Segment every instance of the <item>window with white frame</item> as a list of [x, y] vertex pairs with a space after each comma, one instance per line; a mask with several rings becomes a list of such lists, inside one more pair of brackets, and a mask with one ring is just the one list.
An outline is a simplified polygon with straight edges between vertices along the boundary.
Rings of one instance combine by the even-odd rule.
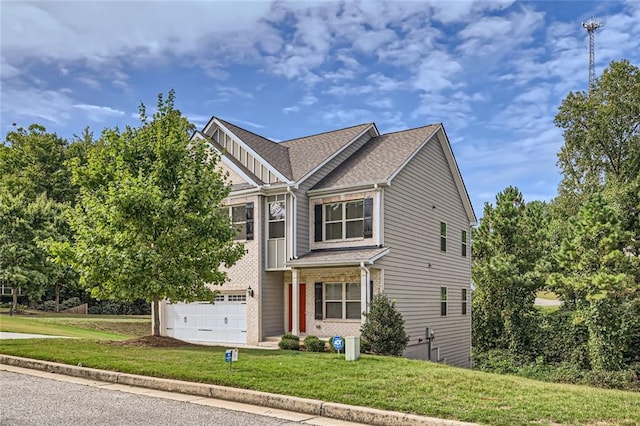
[[361, 319], [361, 300], [360, 283], [324, 283], [324, 307], [325, 309], [324, 318], [329, 319]]
[[461, 254], [464, 257], [468, 256], [467, 255], [467, 231], [464, 231], [464, 229], [461, 233], [461, 245], [462, 243]]
[[236, 231], [235, 240], [245, 240], [253, 238], [252, 219], [252, 211], [253, 205], [251, 202], [250, 204], [234, 205], [222, 208], [223, 214], [227, 214], [231, 221], [233, 227]]
[[285, 233], [286, 207], [284, 194], [280, 194], [267, 197], [267, 269], [279, 269], [284, 268], [284, 264], [286, 255], [285, 250]]
[[447, 292], [447, 287], [440, 287], [440, 304], [441, 316], [447, 316], [447, 301], [448, 297]]
[[355, 238], [362, 238], [364, 235], [364, 209], [363, 200], [358, 200], [349, 202], [328, 204], [324, 206], [325, 230], [325, 240], [335, 240]]
[[467, 315], [467, 289], [462, 289], [461, 292], [461, 314], [463, 315]]
[[440, 250], [444, 252], [446, 252], [447, 248], [447, 224], [441, 221], [440, 226]]

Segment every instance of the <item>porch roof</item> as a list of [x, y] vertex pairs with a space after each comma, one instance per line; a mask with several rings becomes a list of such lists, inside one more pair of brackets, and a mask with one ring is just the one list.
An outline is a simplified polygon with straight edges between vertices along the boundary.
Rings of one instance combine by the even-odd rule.
[[380, 258], [389, 253], [390, 248], [386, 247], [368, 247], [366, 248], [332, 249], [319, 250], [313, 251], [297, 259], [287, 261], [285, 266], [292, 267], [320, 267], [343, 266], [355, 266], [364, 263], [370, 265]]

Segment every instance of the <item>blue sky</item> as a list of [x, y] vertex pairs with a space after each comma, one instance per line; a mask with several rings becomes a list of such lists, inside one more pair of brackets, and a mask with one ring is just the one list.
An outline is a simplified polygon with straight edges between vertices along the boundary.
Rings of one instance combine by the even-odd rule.
[[38, 123], [66, 138], [79, 133], [88, 125], [97, 136], [103, 128], [137, 124], [137, 106], [143, 101], [152, 110], [158, 93], [175, 88], [178, 108], [200, 129], [213, 114], [273, 140], [279, 141], [371, 121], [384, 133], [443, 121], [478, 217], [485, 201], [494, 202], [495, 194], [511, 184], [520, 188], [527, 200], [549, 200], [555, 195], [559, 178], [555, 155], [563, 143], [562, 132], [553, 126], [553, 118], [562, 99], [571, 91], [587, 89], [588, 38], [580, 23], [594, 16], [606, 25], [596, 36], [596, 70], [599, 75], [611, 61], [625, 58], [640, 66], [640, 1], [575, 2], [452, 1], [272, 2], [167, 1], [37, 2], [3, 0], [0, 4], [1, 24], [1, 67], [0, 130], [3, 136], [14, 127]]

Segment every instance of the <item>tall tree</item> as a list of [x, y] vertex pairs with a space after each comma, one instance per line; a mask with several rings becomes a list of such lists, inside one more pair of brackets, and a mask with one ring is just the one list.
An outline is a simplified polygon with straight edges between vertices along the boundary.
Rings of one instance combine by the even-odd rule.
[[640, 320], [631, 318], [628, 313], [634, 315], [635, 309], [631, 309], [640, 294], [638, 283], [640, 276], [640, 258], [627, 252], [628, 232], [623, 231], [618, 212], [609, 205], [600, 194], [595, 194], [580, 209], [578, 216], [571, 221], [568, 237], [564, 239], [560, 248], [554, 254], [560, 269], [549, 276], [549, 285], [561, 295], [571, 294], [574, 298], [574, 321], [586, 324], [589, 332], [589, 359], [592, 368], [600, 370], [615, 370], [624, 367], [624, 354], [628, 352], [630, 340], [629, 329], [636, 329]]
[[11, 312], [16, 310], [18, 289], [32, 300], [38, 300], [44, 292], [45, 285], [49, 282], [51, 271], [55, 269], [55, 265], [48, 261], [46, 252], [36, 242], [42, 239], [57, 239], [57, 226], [55, 222], [60, 216], [60, 212], [56, 210], [60, 205], [52, 202], [43, 194], [38, 195], [35, 200], [31, 201], [22, 193], [14, 195], [5, 187], [0, 187], [0, 283], [11, 287], [13, 298]]
[[635, 180], [640, 174], [640, 69], [624, 60], [610, 63], [589, 93], [581, 92], [572, 92], [564, 99], [554, 121], [557, 126], [563, 129], [565, 142], [559, 153], [559, 165], [563, 174], [562, 189], [578, 195], [584, 193], [589, 194], [599, 191], [609, 180], [614, 179], [620, 184], [626, 184]]
[[548, 210], [546, 204], [539, 202], [525, 203], [521, 193], [517, 188], [509, 187], [496, 196], [496, 207], [486, 202], [483, 217], [478, 228], [474, 231], [473, 244], [474, 262], [472, 270], [473, 281], [476, 286], [473, 298], [473, 346], [480, 351], [492, 349], [505, 349], [514, 354], [526, 355], [534, 344], [537, 312], [534, 307], [535, 294], [544, 284], [544, 267], [542, 260], [547, 249]]
[[178, 301], [213, 300], [214, 294], [208, 284], [222, 284], [226, 279], [226, 273], [220, 268], [231, 266], [244, 255], [244, 246], [232, 242], [235, 232], [226, 216], [218, 214], [218, 207], [230, 190], [226, 177], [218, 166], [218, 159], [202, 141], [189, 141], [193, 128], [174, 106], [174, 92], [170, 91], [166, 99], [159, 95], [157, 111], [149, 121], [143, 104], [140, 109], [141, 126], [136, 128], [104, 130], [100, 144], [88, 152], [86, 165], [75, 164], [73, 180], [80, 188], [80, 196], [70, 222], [76, 236], [76, 243], [54, 244], [49, 250], [61, 259], [70, 259], [81, 275], [81, 283], [96, 298], [134, 301], [142, 299], [153, 304], [153, 335], [160, 335], [159, 300]]
[[0, 183], [14, 194], [23, 193], [29, 199], [34, 199], [40, 194], [44, 193], [51, 199], [57, 202], [71, 202], [75, 197], [75, 192], [70, 182], [70, 173], [65, 164], [67, 157], [66, 148], [68, 143], [54, 133], [48, 133], [43, 125], [33, 124], [27, 129], [20, 128], [7, 134], [5, 139], [0, 146]]

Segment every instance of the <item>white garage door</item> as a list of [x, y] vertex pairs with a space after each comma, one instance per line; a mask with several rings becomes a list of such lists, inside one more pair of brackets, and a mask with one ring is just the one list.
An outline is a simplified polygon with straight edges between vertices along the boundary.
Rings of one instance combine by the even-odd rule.
[[247, 322], [246, 295], [242, 294], [218, 295], [215, 304], [206, 302], [166, 304], [166, 335], [181, 340], [198, 343], [221, 343], [246, 344], [247, 328]]

